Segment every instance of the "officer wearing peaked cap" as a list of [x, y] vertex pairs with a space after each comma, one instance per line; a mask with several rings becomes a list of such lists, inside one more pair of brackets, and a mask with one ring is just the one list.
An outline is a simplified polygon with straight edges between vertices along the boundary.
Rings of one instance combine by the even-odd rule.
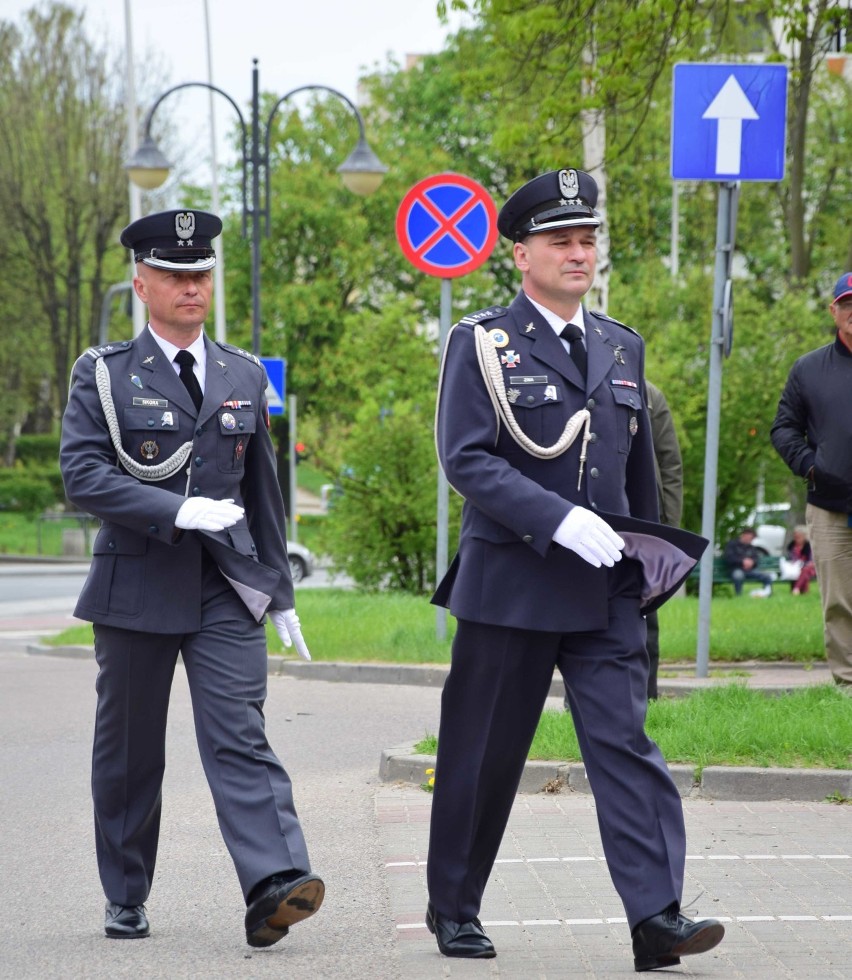
[[648, 675], [643, 613], [656, 608], [677, 589], [707, 545], [699, 536], [659, 524], [653, 451], [644, 395], [644, 346], [637, 332], [582, 305], [596, 265], [597, 186], [590, 174], [568, 167], [540, 175], [513, 192], [499, 213], [498, 230], [510, 242], [522, 289], [508, 307], [492, 307], [465, 317], [451, 329], [443, 355], [436, 421], [436, 446], [447, 480], [465, 500], [458, 551], [432, 601], [449, 607], [458, 620], [450, 670], [443, 689], [427, 871], [429, 898], [425, 920], [445, 956], [490, 957], [496, 953], [478, 918], [483, 895], [508, 819], [530, 744], [557, 666], [563, 676], [587, 774], [596, 801], [607, 866], [628, 915], [636, 971], [675, 965], [681, 955], [709, 950], [721, 940], [724, 928], [712, 919], [695, 924], [680, 913], [686, 844], [681, 801], [658, 748], [644, 732]]
[[[148, 327], [135, 339], [88, 350], [75, 362], [62, 430], [61, 466], [68, 499], [101, 520], [91, 566], [74, 614], [93, 623], [98, 674], [92, 781], [98, 866], [106, 897], [105, 934], [111, 938], [140, 938], [150, 933], [144, 904], [151, 888], [157, 853], [169, 691], [178, 654], [182, 655], [192, 696], [200, 755], [214, 799], [221, 832], [234, 862], [246, 901], [245, 932], [250, 946], [269, 946], [285, 936], [290, 926], [314, 913], [323, 900], [324, 884], [312, 871], [288, 776], [265, 737], [263, 709], [267, 679], [266, 613], [285, 642], [310, 659], [294, 607], [294, 592], [286, 548], [285, 515], [267, 423], [265, 370], [255, 356], [205, 337], [203, 327], [212, 296], [213, 240], [223, 228], [219, 217], [199, 210], [154, 213], [129, 224], [120, 237], [136, 260], [135, 292], [148, 307]], [[203, 909], [213, 897], [206, 893], [196, 905]]]

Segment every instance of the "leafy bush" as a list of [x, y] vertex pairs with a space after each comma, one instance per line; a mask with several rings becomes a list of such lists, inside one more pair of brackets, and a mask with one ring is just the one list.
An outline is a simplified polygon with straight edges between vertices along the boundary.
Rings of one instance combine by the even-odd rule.
[[18, 463], [28, 468], [58, 466], [60, 440], [58, 435], [39, 435], [22, 435], [17, 438], [15, 445], [15, 458]]
[[17, 469], [0, 469], [0, 510], [9, 510], [32, 514], [39, 512], [51, 506], [62, 496], [61, 491], [58, 499], [55, 487], [48, 475]]

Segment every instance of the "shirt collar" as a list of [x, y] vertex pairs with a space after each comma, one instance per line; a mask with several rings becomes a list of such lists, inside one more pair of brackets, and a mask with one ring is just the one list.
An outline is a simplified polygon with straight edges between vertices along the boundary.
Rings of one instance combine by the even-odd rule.
[[[529, 302], [536, 308], [558, 336], [566, 325], [566, 321], [555, 313], [538, 303], [527, 295]], [[572, 323], [579, 327], [585, 338], [585, 330], [582, 303], [578, 308], [573, 317], [567, 322]]]
[[[204, 391], [206, 380], [206, 352], [205, 337], [203, 329], [198, 338], [186, 348], [194, 357], [196, 362], [193, 369], [201, 387]], [[179, 370], [178, 365], [173, 362], [177, 353], [182, 349], [161, 337], [148, 325], [147, 329], [177, 373]]]

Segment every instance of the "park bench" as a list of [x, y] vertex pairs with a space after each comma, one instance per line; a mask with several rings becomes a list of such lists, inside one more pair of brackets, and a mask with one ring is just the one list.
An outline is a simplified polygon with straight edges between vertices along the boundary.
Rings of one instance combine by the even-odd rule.
[[[776, 556], [764, 556], [760, 559], [759, 570], [763, 572], [773, 574], [777, 582], [787, 582], [791, 584], [796, 580], [788, 575], [782, 575], [780, 569], [780, 558]], [[722, 585], [729, 585], [733, 588], [733, 584], [727, 564], [721, 555], [716, 555], [713, 560], [713, 575], [712, 580], [713, 586]], [[700, 577], [700, 563], [691, 572], [687, 581], [697, 587]]]

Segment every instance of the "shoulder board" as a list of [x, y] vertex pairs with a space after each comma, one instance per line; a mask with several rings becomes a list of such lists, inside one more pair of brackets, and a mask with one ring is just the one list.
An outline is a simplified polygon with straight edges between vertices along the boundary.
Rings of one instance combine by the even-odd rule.
[[500, 306], [493, 306], [467, 315], [461, 318], [458, 322], [460, 324], [474, 325], [503, 316], [508, 312], [508, 308]]
[[243, 349], [227, 343], [223, 341], [213, 341], [221, 348], [229, 352], [237, 354], [247, 359], [252, 361], [256, 364], [260, 365], [261, 363], [257, 356]]
[[622, 322], [600, 311], [594, 310], [589, 310], [590, 313], [595, 316], [617, 325], [639, 336], [641, 336], [637, 330]]
[[129, 350], [133, 346], [133, 341], [123, 341], [105, 345], [89, 347], [85, 352], [83, 356], [87, 356], [95, 360], [103, 356], [107, 356], [117, 352]]

